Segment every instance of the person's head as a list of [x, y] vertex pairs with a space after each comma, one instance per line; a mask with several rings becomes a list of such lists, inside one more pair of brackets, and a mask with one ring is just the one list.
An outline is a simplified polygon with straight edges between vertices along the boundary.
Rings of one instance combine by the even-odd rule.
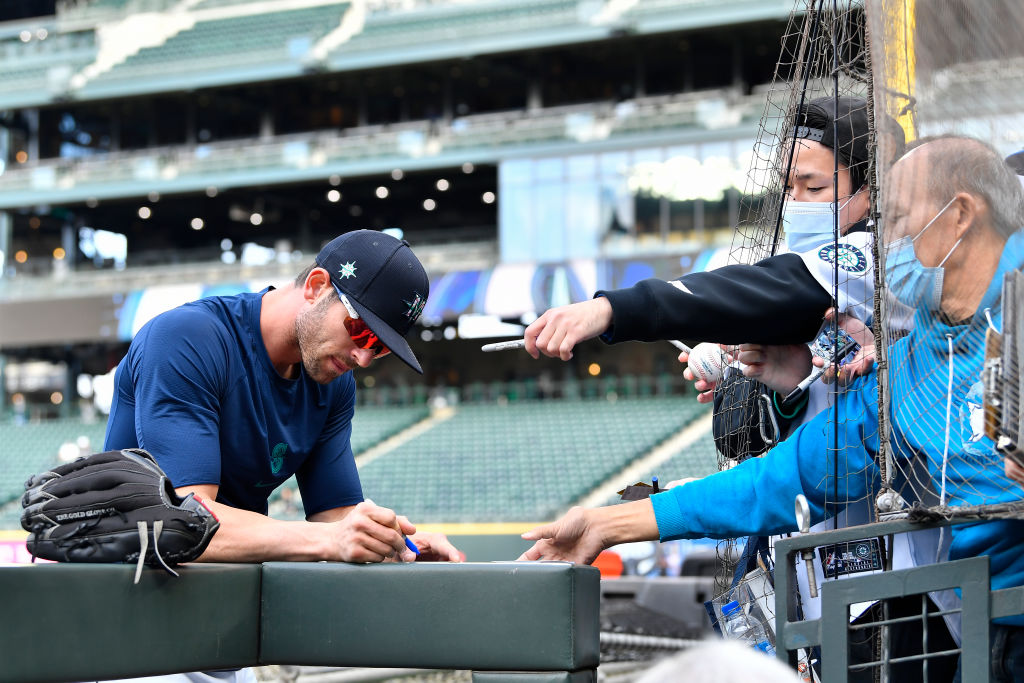
[[[893, 271], [887, 275], [887, 282], [901, 300], [908, 305], [921, 306], [920, 297], [929, 296], [931, 308], [947, 310], [949, 299], [979, 298], [978, 287], [983, 292], [989, 282], [981, 276], [986, 267], [993, 271], [1007, 238], [1021, 228], [1024, 211], [1024, 194], [1017, 178], [993, 147], [977, 139], [957, 136], [943, 136], [919, 140], [892, 168], [883, 196], [884, 239], [887, 245], [886, 271], [898, 270], [895, 282]], [[929, 286], [919, 285], [912, 296], [903, 275], [925, 271], [932, 272]]]
[[[840, 231], [845, 234], [854, 224], [866, 218], [871, 203], [868, 192], [869, 148], [869, 114], [867, 102], [861, 98], [847, 97], [823, 97], [808, 101], [798, 109], [790, 141], [793, 160], [786, 186], [787, 200], [796, 203], [838, 202], [841, 208]], [[898, 143], [902, 147], [902, 131], [896, 126], [900, 133]], [[838, 177], [833, 178], [838, 160]]]
[[421, 367], [404, 338], [418, 318], [426, 302], [429, 291], [429, 282], [423, 267], [406, 242], [376, 231], [358, 230], [340, 235], [322, 248], [313, 264], [297, 278], [296, 283], [308, 305], [295, 317], [295, 332], [305, 371], [317, 382], [326, 383], [356, 367], [367, 367], [375, 359], [392, 353], [422, 375]]
[[708, 640], [660, 661], [637, 679], [637, 683], [673, 683], [684, 680], [690, 683], [744, 683], [755, 680], [764, 683], [797, 683], [801, 680], [794, 671], [775, 658], [764, 654], [734, 640]]

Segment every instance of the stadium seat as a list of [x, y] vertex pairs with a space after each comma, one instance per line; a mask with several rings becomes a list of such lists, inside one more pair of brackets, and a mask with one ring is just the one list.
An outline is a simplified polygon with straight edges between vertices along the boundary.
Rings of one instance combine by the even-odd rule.
[[688, 398], [670, 397], [611, 402], [606, 399], [510, 402], [505, 405], [460, 405], [455, 415], [364, 466], [360, 471], [364, 492], [380, 504], [399, 509], [416, 522], [538, 521], [554, 517], [630, 462], [685, 426], [706, 408]]
[[136, 78], [161, 72], [170, 64], [180, 71], [208, 69], [214, 66], [227, 67], [237, 65], [287, 60], [305, 56], [290, 53], [290, 40], [307, 37], [310, 48], [314, 42], [338, 26], [349, 7], [349, 2], [290, 10], [244, 15], [197, 22], [193, 28], [185, 30], [171, 37], [161, 45], [142, 49], [111, 70], [99, 76], [96, 81]]
[[59, 455], [62, 445], [69, 443], [77, 445], [80, 439], [86, 448], [76, 449], [76, 453], [80, 450], [82, 455], [100, 450], [103, 444], [106, 421], [85, 422], [77, 419], [64, 419], [24, 424], [0, 423], [0, 443], [4, 444], [5, 462], [0, 471], [0, 505], [17, 500], [24, 491], [25, 481], [32, 475], [60, 464]]

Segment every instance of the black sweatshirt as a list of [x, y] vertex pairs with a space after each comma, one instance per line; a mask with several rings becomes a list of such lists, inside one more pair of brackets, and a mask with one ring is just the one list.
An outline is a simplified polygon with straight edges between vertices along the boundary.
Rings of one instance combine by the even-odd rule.
[[690, 273], [672, 282], [656, 279], [644, 280], [629, 288], [597, 292], [596, 296], [606, 296], [613, 309], [613, 323], [601, 337], [608, 343], [678, 339], [692, 346], [703, 341], [729, 344], [750, 343], [777, 345], [810, 342], [820, 329], [825, 311], [832, 305], [832, 297], [811, 273], [799, 254], [787, 253], [765, 259], [757, 263], [728, 265], [711, 271]]

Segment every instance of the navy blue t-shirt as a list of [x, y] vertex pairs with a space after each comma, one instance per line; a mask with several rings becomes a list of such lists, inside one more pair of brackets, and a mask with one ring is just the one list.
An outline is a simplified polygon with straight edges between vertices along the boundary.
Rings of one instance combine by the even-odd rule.
[[266, 515], [269, 493], [295, 473], [307, 516], [364, 500], [350, 444], [356, 385], [350, 372], [323, 386], [301, 372], [298, 380], [283, 379], [272, 365], [260, 332], [260, 311], [263, 292], [202, 299], [161, 314], [142, 327], [115, 373], [115, 390], [105, 438], [105, 450], [139, 446], [153, 454], [175, 487], [205, 484], [219, 485], [218, 502]]

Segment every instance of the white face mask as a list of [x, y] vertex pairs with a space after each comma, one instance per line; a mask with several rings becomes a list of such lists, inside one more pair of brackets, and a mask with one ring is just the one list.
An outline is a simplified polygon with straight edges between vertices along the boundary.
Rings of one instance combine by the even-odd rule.
[[[792, 252], [799, 253], [810, 251], [820, 247], [834, 239], [834, 202], [799, 202], [788, 200], [783, 211], [783, 223], [787, 248]], [[853, 200], [852, 196], [839, 206], [840, 213]]]

